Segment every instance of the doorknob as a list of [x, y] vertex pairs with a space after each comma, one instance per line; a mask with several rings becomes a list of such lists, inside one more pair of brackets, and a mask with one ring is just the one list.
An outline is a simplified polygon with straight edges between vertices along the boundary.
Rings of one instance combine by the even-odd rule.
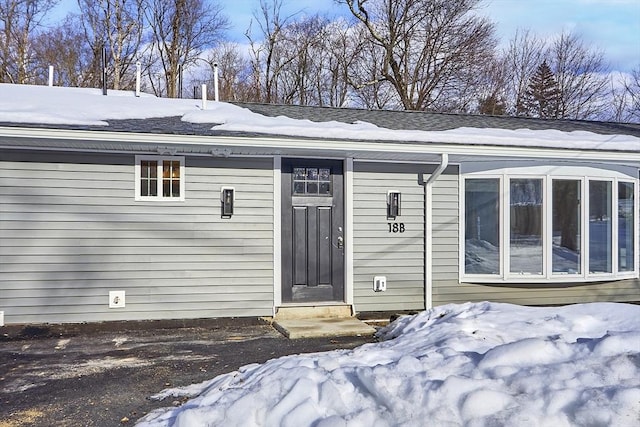
[[342, 249], [344, 246], [344, 240], [342, 236], [338, 236], [337, 241], [337, 245], [338, 249]]

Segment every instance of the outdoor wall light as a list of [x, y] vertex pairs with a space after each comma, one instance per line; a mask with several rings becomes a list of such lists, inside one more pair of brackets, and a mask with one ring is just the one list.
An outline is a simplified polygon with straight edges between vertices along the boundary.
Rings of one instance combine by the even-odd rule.
[[394, 219], [401, 214], [401, 193], [396, 190], [389, 190], [387, 193], [387, 219]]
[[221, 216], [224, 218], [229, 218], [233, 215], [234, 211], [235, 191], [234, 187], [222, 187], [221, 192]]

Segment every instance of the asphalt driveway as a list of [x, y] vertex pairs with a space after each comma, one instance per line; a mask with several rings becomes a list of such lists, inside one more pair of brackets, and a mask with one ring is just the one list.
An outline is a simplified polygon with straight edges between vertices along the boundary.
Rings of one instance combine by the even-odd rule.
[[184, 403], [176, 400], [152, 401], [149, 397], [168, 387], [177, 387], [201, 382], [251, 363], [259, 363], [285, 355], [353, 348], [372, 341], [371, 337], [321, 338], [290, 340], [257, 319], [222, 319], [185, 322], [144, 322], [16, 328], [0, 327], [0, 427], [29, 426], [128, 426], [154, 409]]

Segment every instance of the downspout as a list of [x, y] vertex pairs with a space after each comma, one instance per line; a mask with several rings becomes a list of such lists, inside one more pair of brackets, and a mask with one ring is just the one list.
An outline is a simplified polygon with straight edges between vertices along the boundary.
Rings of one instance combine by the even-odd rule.
[[433, 185], [435, 182], [444, 171], [448, 165], [448, 153], [441, 153], [441, 162], [425, 183], [425, 260], [425, 274], [424, 278], [425, 304], [425, 309], [431, 309], [433, 306], [433, 298], [432, 294], [433, 288], [433, 249], [432, 236], [433, 224], [432, 201]]

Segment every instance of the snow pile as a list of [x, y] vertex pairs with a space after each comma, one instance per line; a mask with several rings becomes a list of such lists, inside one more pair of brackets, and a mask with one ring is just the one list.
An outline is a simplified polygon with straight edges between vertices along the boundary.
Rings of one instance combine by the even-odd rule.
[[608, 303], [599, 303], [550, 308], [532, 308], [484, 302], [442, 306], [415, 316], [401, 318], [379, 333], [383, 342], [365, 345], [353, 350], [291, 356], [275, 359], [260, 365], [251, 365], [201, 384], [161, 392], [156, 399], [172, 396], [197, 396], [180, 407], [154, 411], [139, 422], [138, 427], [177, 426], [303, 426], [326, 427], [351, 426], [421, 426], [425, 425], [514, 426], [640, 426], [640, 306]]
[[267, 117], [227, 103], [209, 101], [203, 110], [201, 100], [159, 98], [149, 95], [135, 96], [133, 92], [108, 90], [108, 96], [102, 95], [102, 90], [94, 89], [0, 84], [0, 122], [108, 126], [107, 120], [126, 119], [138, 119], [177, 116], [188, 122], [217, 124], [212, 128], [222, 131], [236, 131], [298, 137], [406, 142], [410, 141], [419, 142], [513, 146], [527, 146], [580, 149], [640, 151], [640, 138], [627, 135], [601, 135], [589, 132], [563, 132], [555, 130], [520, 130], [464, 128], [442, 131], [393, 130], [379, 127], [369, 123], [315, 122], [284, 117]]

